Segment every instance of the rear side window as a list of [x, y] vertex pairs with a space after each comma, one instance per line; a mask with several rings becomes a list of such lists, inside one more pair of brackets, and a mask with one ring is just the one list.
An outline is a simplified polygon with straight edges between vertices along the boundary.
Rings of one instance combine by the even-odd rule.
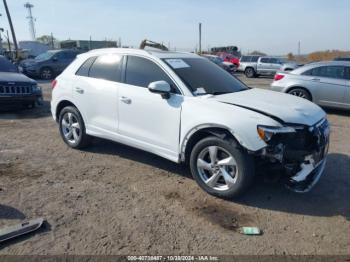
[[120, 82], [121, 78], [121, 67], [122, 55], [114, 54], [107, 54], [109, 55], [104, 55], [97, 57], [95, 61], [93, 63], [89, 71], [89, 77], [107, 80], [111, 81]]
[[260, 62], [263, 63], [270, 63], [270, 59], [268, 58], [261, 58]]
[[250, 57], [246, 56], [244, 56], [239, 60], [242, 62], [249, 62], [250, 61]]
[[336, 78], [340, 79], [345, 78], [345, 67], [341, 66], [320, 66], [322, 67], [317, 67], [307, 71], [302, 74], [305, 75], [309, 75], [323, 77], [332, 78]]
[[254, 56], [251, 58], [251, 62], [257, 62], [259, 58], [259, 56]]
[[346, 79], [349, 79], [350, 81], [350, 67], [346, 67], [346, 76], [345, 74]]
[[94, 61], [95, 61], [96, 57], [92, 57], [88, 59], [84, 62], [76, 73], [76, 75], [83, 76], [89, 77], [87, 76], [89, 76], [89, 72], [90, 68]]
[[147, 59], [139, 57], [133, 56], [128, 56], [127, 64], [126, 69], [125, 81], [127, 84], [146, 88], [152, 82], [164, 80], [170, 84], [172, 88], [174, 93], [179, 93], [175, 87], [174, 83], [164, 71], [157, 65], [153, 62]]

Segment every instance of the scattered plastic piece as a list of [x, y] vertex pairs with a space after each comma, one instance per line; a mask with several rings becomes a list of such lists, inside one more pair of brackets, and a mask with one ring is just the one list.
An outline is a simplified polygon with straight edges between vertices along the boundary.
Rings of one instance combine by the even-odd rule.
[[40, 228], [45, 220], [42, 218], [36, 218], [38, 219], [33, 219], [19, 224], [0, 229], [0, 243], [13, 238], [32, 232]]
[[262, 232], [259, 228], [255, 227], [242, 227], [240, 233], [241, 233], [245, 235], [261, 235], [262, 233]]

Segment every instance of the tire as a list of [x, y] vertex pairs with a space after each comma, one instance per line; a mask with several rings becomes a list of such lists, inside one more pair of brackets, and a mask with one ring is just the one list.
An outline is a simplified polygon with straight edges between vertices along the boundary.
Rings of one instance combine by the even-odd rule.
[[256, 76], [256, 72], [255, 72], [254, 68], [249, 67], [245, 69], [245, 72], [244, 72], [247, 78], [254, 78]]
[[290, 90], [287, 93], [292, 95], [300, 97], [306, 99], [310, 101], [312, 101], [312, 99], [310, 93], [306, 90], [302, 88], [294, 88]]
[[65, 143], [69, 146], [76, 149], [81, 149], [89, 145], [91, 138], [86, 134], [85, 125], [80, 113], [75, 107], [69, 106], [62, 109], [59, 115], [59, 128], [61, 136]]
[[53, 71], [52, 69], [48, 67], [45, 67], [41, 69], [40, 72], [40, 78], [44, 80], [49, 80], [53, 79], [54, 75]]
[[[225, 140], [214, 136], [205, 138], [197, 143], [192, 150], [190, 158], [190, 168], [193, 177], [201, 188], [208, 193], [221, 198], [230, 199], [237, 197], [245, 192], [252, 182], [255, 174], [254, 163], [253, 157], [244, 152], [237, 144], [234, 140]], [[215, 155], [216, 150], [216, 161], [212, 161], [214, 158], [210, 157]]]

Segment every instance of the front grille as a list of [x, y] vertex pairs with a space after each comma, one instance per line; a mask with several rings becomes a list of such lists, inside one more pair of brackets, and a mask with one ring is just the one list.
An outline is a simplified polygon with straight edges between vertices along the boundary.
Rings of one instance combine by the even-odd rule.
[[0, 95], [28, 95], [32, 93], [32, 87], [30, 86], [16, 86], [4, 85], [0, 85]]

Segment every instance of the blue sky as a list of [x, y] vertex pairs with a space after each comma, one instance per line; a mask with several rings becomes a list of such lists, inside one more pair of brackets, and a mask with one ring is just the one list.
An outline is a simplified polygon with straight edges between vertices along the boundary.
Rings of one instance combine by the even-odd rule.
[[[38, 35], [53, 33], [55, 37], [61, 40], [69, 39], [88, 39], [91, 34], [93, 40], [111, 39], [116, 40], [121, 37], [123, 44], [137, 46], [142, 39], [146, 38], [165, 43], [182, 50], [193, 50], [198, 42], [198, 23], [203, 22], [203, 48], [228, 45], [237, 45], [245, 52], [255, 50], [260, 50], [270, 54], [285, 54], [289, 52], [297, 53], [297, 44], [300, 39], [302, 54], [318, 50], [331, 49], [350, 50], [350, 32], [349, 28], [350, 0], [210, 0], [59, 0], [29, 0], [34, 5], [33, 14], [36, 18], [36, 30]], [[23, 6], [26, 0], [7, 0], [12, 16], [18, 40], [28, 40], [30, 36], [28, 27], [27, 12]], [[7, 29], [8, 25], [2, 3], [0, 3], [0, 11], [3, 15], [0, 19], [1, 26]]]

